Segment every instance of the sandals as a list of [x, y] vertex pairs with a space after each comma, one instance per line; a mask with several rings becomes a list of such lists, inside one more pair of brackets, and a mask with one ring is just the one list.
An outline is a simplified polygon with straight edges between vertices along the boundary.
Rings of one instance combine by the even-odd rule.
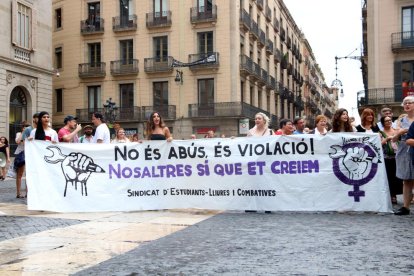
[[0, 176], [0, 180], [3, 181], [5, 180], [4, 176]]
[[24, 196], [19, 194], [20, 195], [16, 195], [16, 198], [26, 198]]

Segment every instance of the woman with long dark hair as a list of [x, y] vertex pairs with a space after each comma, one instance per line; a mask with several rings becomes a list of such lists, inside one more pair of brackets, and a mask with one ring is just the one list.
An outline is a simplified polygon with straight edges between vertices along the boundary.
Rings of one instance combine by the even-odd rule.
[[146, 129], [146, 136], [148, 140], [163, 140], [172, 141], [172, 136], [169, 129], [165, 124], [161, 116], [158, 112], [152, 112], [147, 122]]
[[34, 140], [32, 139], [39, 140], [50, 141], [54, 143], [58, 143], [59, 141], [57, 132], [50, 127], [50, 117], [48, 112], [44, 111], [43, 111], [39, 113], [37, 128], [32, 130], [31, 134], [30, 135], [30, 140]]
[[332, 128], [331, 132], [356, 132], [356, 130], [352, 125], [349, 119], [348, 112], [345, 108], [339, 108], [335, 113], [332, 122]]

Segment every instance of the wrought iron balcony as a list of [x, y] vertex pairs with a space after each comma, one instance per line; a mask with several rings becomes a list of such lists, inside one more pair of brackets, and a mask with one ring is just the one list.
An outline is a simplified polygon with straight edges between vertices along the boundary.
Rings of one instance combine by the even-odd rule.
[[190, 70], [210, 69], [219, 67], [219, 53], [217, 52], [213, 52], [209, 53], [189, 54], [189, 63], [194, 63], [197, 65], [189, 66]]
[[270, 22], [271, 22], [271, 10], [269, 6], [267, 5], [266, 4], [265, 11], [265, 16], [267, 21]]
[[163, 11], [161, 12], [155, 12], [147, 13], [146, 16], [146, 25], [148, 29], [157, 28], [169, 27], [172, 25], [171, 16], [171, 11]]
[[291, 63], [288, 63], [287, 65], [287, 69], [286, 67], [288, 75], [292, 75], [293, 73], [293, 67]]
[[357, 100], [358, 107], [368, 106], [371, 105], [375, 105], [392, 104], [401, 103], [404, 97], [410, 93], [414, 92], [414, 88], [402, 88], [401, 86], [397, 86], [393, 88], [381, 88], [362, 90], [357, 93], [357, 97], [358, 101]]
[[145, 58], [144, 61], [144, 71], [147, 73], [169, 72], [173, 71], [172, 63], [173, 61], [173, 57], [169, 56], [167, 57], [161, 57]]
[[263, 10], [264, 4], [264, 0], [256, 0], [256, 4], [258, 9], [261, 10]]
[[[142, 121], [141, 112], [141, 108], [136, 106], [132, 107], [118, 107], [117, 110], [114, 122], [137, 122]], [[76, 117], [78, 118], [78, 122], [83, 123], [90, 123], [91, 121], [92, 115], [94, 112], [98, 112], [102, 114], [105, 114], [105, 109], [103, 108], [86, 108], [84, 109], [76, 109]]]
[[414, 50], [414, 31], [410, 31], [406, 32], [392, 33], [392, 43], [391, 48], [392, 46], [392, 51], [395, 52], [410, 50]]
[[280, 128], [279, 127], [279, 120], [278, 116], [274, 115], [273, 113], [270, 118], [270, 121], [269, 128], [276, 129]]
[[333, 114], [332, 113], [329, 109], [325, 109], [324, 114], [326, 117], [331, 118], [332, 118]]
[[257, 43], [258, 47], [263, 48], [265, 46], [266, 42], [266, 35], [264, 31], [259, 28], [259, 38]]
[[269, 55], [273, 54], [274, 49], [273, 48], [273, 44], [272, 40], [268, 39], [266, 39], [266, 46], [265, 44], [266, 53]]
[[304, 103], [301, 97], [299, 96], [297, 97], [296, 98], [296, 99], [294, 103], [294, 105], [297, 109], [301, 111], [304, 110]]
[[282, 58], [282, 56], [281, 51], [277, 48], [275, 48], [274, 51], [273, 56], [274, 54], [274, 61], [277, 63], [281, 62]]
[[253, 62], [251, 58], [245, 55], [240, 55], [240, 63], [239, 68], [240, 66], [240, 72], [243, 76], [247, 76], [253, 74], [254, 70], [253, 69]]
[[268, 73], [265, 69], [261, 68], [260, 67], [261, 75], [260, 73], [261, 77], [257, 79], [257, 85], [261, 86], [265, 86], [267, 84], [268, 78]]
[[82, 20], [80, 24], [81, 32], [82, 35], [96, 34], [100, 34], [104, 33], [104, 19], [100, 18], [101, 19], [96, 19], [92, 20], [88, 19], [86, 20]]
[[291, 39], [290, 37], [287, 37], [287, 41], [286, 45], [287, 43], [287, 48], [290, 49], [292, 48], [292, 44]]
[[258, 81], [260, 80], [262, 75], [261, 70], [261, 69], [260, 65], [254, 62], [253, 63], [253, 73], [254, 74], [250, 75], [252, 81]]
[[273, 19], [273, 25], [274, 31], [278, 33], [280, 28], [280, 24], [278, 19], [275, 17]]
[[114, 32], [131, 31], [137, 30], [137, 15], [130, 15], [128, 16], [121, 16], [113, 17], [112, 20], [112, 27]]
[[269, 75], [268, 76], [266, 84], [266, 88], [270, 90], [276, 90], [276, 80], [273, 76]]
[[251, 20], [250, 33], [249, 32], [250, 37], [254, 40], [257, 40], [259, 37], [259, 28], [257, 23], [253, 20]]
[[79, 78], [84, 78], [105, 77], [106, 73], [106, 66], [105, 62], [98, 62], [94, 63], [87, 63], [79, 64], [78, 68]]
[[202, 118], [223, 117], [246, 118], [254, 118], [255, 114], [259, 112], [262, 112], [269, 116], [269, 112], [266, 111], [259, 108], [243, 102], [222, 102], [220, 103], [216, 103], [202, 104], [198, 103], [194, 104], [189, 104], [189, 118]]
[[286, 32], [284, 28], [281, 28], [280, 35], [281, 40], [284, 41], [286, 40]]
[[138, 74], [139, 71], [138, 66], [139, 61], [136, 59], [132, 59], [128, 60], [121, 60], [111, 61], [110, 68], [111, 74], [114, 75], [125, 75]]
[[241, 9], [240, 12], [239, 24], [240, 28], [241, 31], [246, 32], [250, 30], [251, 23], [251, 19], [249, 14], [243, 9]]
[[197, 7], [193, 7], [190, 9], [190, 13], [191, 23], [195, 24], [197, 23], [212, 22], [216, 22], [217, 20], [217, 5], [213, 5], [211, 10], [207, 10], [205, 6]]
[[174, 105], [156, 105], [154, 106], [142, 106], [141, 109], [141, 117], [143, 121], [147, 121], [149, 118], [152, 112], [157, 112], [161, 115], [164, 120], [175, 120], [176, 118], [176, 106]]

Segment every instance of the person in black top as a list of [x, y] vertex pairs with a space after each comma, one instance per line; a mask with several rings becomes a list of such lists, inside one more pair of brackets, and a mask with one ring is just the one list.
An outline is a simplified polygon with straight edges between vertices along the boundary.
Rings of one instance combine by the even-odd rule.
[[365, 108], [362, 113], [361, 116], [361, 124], [356, 127], [357, 131], [358, 132], [377, 133], [378, 133], [380, 129], [379, 128], [375, 122], [375, 117], [374, 112], [373, 110], [369, 108]]
[[169, 143], [173, 139], [169, 129], [165, 124], [161, 116], [158, 112], [153, 112], [150, 116], [146, 126], [146, 136], [148, 140], [167, 140]]

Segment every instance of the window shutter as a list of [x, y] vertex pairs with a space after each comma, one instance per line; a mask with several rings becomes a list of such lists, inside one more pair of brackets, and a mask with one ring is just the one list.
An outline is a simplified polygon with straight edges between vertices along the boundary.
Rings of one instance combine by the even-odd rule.
[[11, 33], [12, 31], [11, 38], [11, 42], [15, 47], [17, 44], [17, 2], [18, 1], [14, 0], [12, 2], [12, 28]]
[[31, 50], [34, 52], [37, 46], [37, 10], [32, 8], [31, 13], [32, 11], [31, 20]]
[[402, 63], [401, 61], [397, 61], [395, 62], [394, 63], [394, 101], [397, 102], [402, 102], [403, 97], [402, 82]]

